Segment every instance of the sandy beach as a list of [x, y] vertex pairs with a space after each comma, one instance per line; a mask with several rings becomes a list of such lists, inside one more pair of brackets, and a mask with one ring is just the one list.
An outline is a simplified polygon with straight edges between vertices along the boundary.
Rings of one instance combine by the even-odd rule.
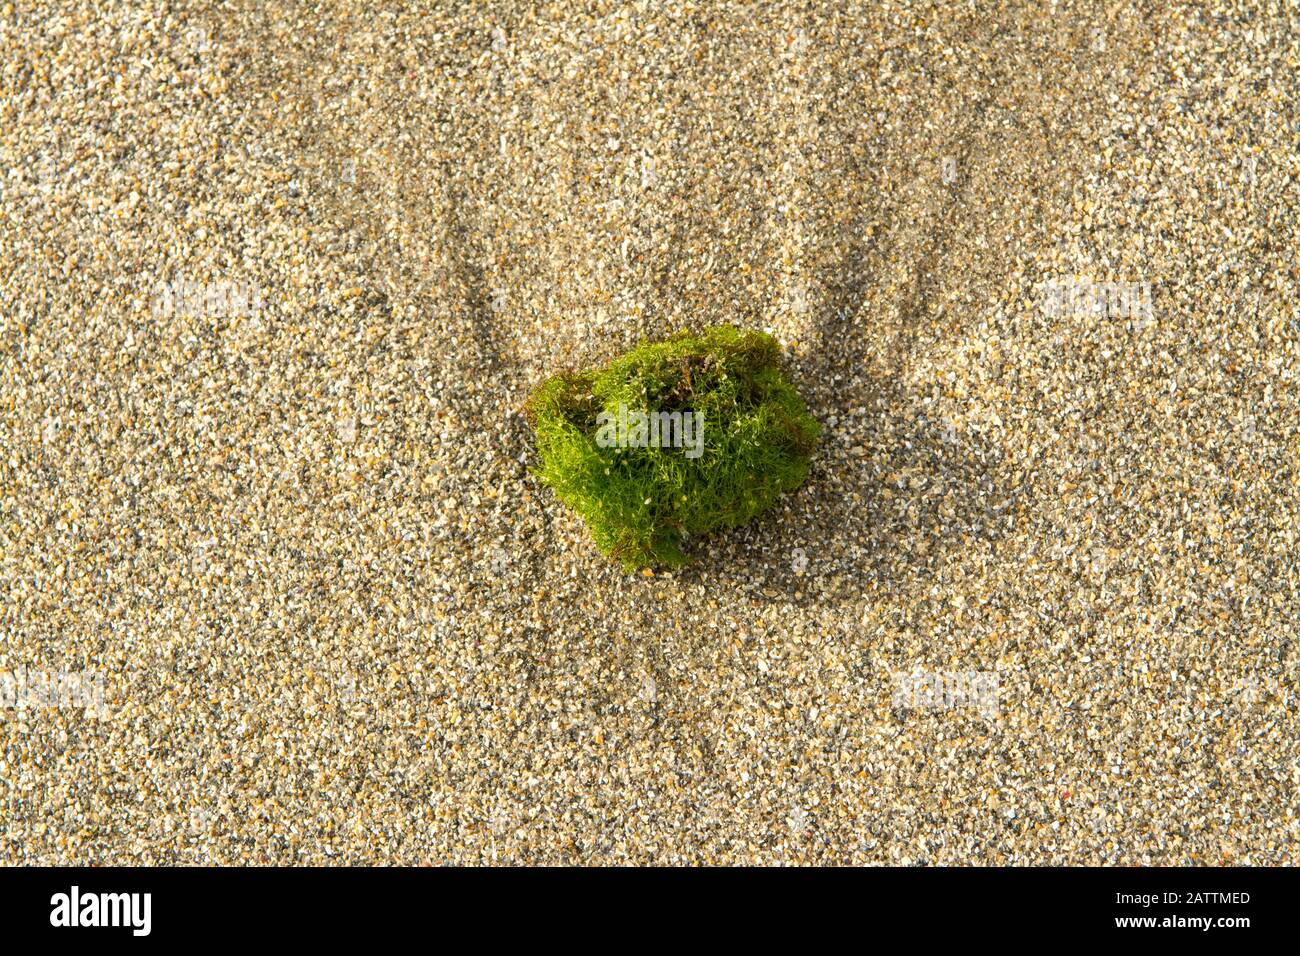
[[[1300, 864], [1300, 543], [1300, 244], [1300, 11], [1278, 3], [768, 3], [102, 4], [65, 1], [0, 8], [0, 864]], [[552, 371], [604, 362], [641, 341], [725, 321], [773, 333], [823, 435], [808, 483], [747, 529], [687, 541], [694, 565], [671, 573], [624, 573], [538, 480], [523, 400]]]

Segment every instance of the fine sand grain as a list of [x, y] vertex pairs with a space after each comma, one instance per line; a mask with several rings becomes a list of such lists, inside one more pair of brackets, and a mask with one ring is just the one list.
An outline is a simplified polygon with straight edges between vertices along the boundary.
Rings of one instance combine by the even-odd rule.
[[[96, 4], [5, 2], [0, 18], [0, 673], [99, 675], [107, 713], [98, 716], [12, 692], [0, 716], [0, 863], [1300, 863], [1298, 687], [1300, 425], [1297, 209], [1300, 174], [1300, 16], [1293, 5], [1254, 0], [1189, 3], [530, 3]], [[772, 330], [825, 435], [809, 483], [747, 530], [687, 542], [698, 563], [675, 574], [623, 575], [535, 477], [522, 399], [552, 369], [606, 360], [644, 337], [721, 321]], [[898, 674], [996, 678], [995, 705], [900, 699]], [[1116, 283], [1099, 307], [1089, 283]]]

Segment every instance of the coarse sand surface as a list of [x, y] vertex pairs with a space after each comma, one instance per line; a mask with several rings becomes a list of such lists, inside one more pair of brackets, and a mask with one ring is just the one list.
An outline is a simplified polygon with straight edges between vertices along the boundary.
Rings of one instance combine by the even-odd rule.
[[[1300, 173], [1300, 10], [1277, 2], [628, 3], [19, 3], [0, 6], [0, 664], [0, 863], [474, 863], [1293, 864], [1300, 862], [1298, 678], [1300, 421], [1297, 210]], [[696, 563], [678, 572], [623, 574], [539, 481], [521, 401], [552, 370], [604, 361], [644, 338], [725, 321], [773, 332], [824, 436], [808, 483], [747, 529], [687, 541]], [[89, 713], [32, 688], [70, 673], [103, 689]]]

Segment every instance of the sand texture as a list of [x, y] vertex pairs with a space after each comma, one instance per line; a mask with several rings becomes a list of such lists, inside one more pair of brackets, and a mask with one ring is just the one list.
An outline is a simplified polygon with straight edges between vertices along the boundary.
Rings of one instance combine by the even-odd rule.
[[[3, 2], [0, 26], [0, 670], [30, 681], [0, 713], [0, 863], [231, 863], [1292, 864], [1299, 863], [1300, 396], [1297, 211], [1300, 206], [1300, 11], [1286, 3], [713, 3], [155, 4]], [[776, 334], [824, 436], [808, 483], [747, 529], [687, 542], [697, 563], [673, 574], [623, 574], [538, 480], [522, 400], [549, 371], [606, 360], [643, 338], [725, 321]], [[900, 677], [973, 673], [996, 679], [996, 706], [899, 696]], [[93, 712], [32, 697], [31, 674], [99, 675], [105, 706]]]

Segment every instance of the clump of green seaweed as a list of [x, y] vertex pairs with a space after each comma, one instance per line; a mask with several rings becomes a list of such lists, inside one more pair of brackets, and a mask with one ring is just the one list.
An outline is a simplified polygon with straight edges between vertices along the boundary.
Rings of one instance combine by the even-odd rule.
[[585, 520], [599, 549], [627, 568], [677, 566], [690, 562], [681, 548], [683, 537], [744, 524], [772, 506], [779, 495], [797, 488], [805, 479], [820, 428], [779, 366], [780, 347], [770, 335], [723, 325], [638, 346], [600, 369], [554, 375], [539, 386], [525, 406], [535, 431], [540, 464], [536, 474]]

